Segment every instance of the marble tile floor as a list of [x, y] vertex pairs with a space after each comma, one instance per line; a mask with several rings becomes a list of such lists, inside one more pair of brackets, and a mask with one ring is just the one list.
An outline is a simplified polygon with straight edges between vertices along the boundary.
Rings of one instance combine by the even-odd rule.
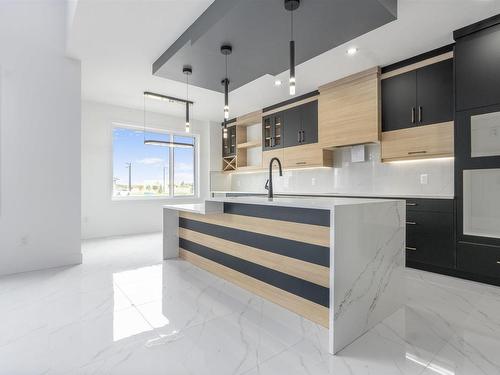
[[335, 356], [327, 354], [327, 330], [181, 260], [161, 261], [161, 234], [154, 234], [87, 241], [83, 243], [84, 263], [79, 266], [0, 277], [0, 374], [208, 374], [213, 375], [236, 374], [287, 374], [390, 375], [394, 374], [453, 375], [500, 374], [500, 288], [413, 270], [406, 270], [407, 303], [404, 307]]

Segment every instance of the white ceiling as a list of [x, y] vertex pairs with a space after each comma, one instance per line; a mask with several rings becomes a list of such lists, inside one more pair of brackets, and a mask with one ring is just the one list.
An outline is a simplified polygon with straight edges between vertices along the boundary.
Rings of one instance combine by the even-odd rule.
[[[82, 95], [83, 99], [142, 109], [144, 104], [142, 91], [151, 91], [173, 96], [185, 97], [187, 85], [153, 76], [150, 71], [153, 61], [176, 40], [179, 35], [211, 4], [213, 0], [125, 0], [119, 1], [79, 0], [68, 37], [68, 55], [82, 60]], [[496, 14], [500, 13], [500, 0], [399, 0], [398, 20], [384, 26], [308, 61], [297, 67], [297, 95], [314, 90], [320, 85], [376, 65], [386, 65], [453, 42], [452, 35], [453, 30]], [[274, 86], [275, 77], [264, 76], [232, 92], [230, 96], [231, 118], [290, 98], [287, 92], [287, 71], [277, 76], [285, 83], [279, 88]], [[195, 102], [191, 118], [218, 121], [222, 120], [222, 94], [190, 86], [189, 97]], [[182, 105], [148, 99], [147, 109], [183, 117]], [[346, 49], [351, 46], [356, 46], [360, 51], [354, 56], [347, 56]]]

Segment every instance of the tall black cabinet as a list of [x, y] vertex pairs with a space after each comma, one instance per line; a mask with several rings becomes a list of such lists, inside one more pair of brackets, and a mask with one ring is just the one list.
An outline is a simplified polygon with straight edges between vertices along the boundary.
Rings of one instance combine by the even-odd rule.
[[455, 144], [455, 188], [457, 199], [457, 268], [471, 278], [500, 285], [500, 61], [500, 15], [456, 31], [454, 35], [456, 41], [455, 52], [455, 107], [456, 111]]

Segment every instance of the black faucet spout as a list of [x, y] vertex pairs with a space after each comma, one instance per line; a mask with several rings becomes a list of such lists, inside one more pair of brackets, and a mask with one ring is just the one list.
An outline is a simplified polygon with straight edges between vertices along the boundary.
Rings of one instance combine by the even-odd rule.
[[280, 161], [277, 157], [273, 157], [270, 161], [269, 166], [269, 178], [267, 182], [266, 183], [266, 188], [268, 191], [268, 198], [272, 199], [273, 197], [273, 189], [272, 172], [273, 164], [275, 160], [278, 164], [279, 170], [279, 175], [282, 176], [282, 166]]

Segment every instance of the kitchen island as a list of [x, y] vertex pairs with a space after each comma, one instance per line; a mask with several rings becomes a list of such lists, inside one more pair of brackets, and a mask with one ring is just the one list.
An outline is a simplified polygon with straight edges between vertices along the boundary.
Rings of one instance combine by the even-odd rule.
[[346, 198], [313, 198], [220, 197], [198, 204], [164, 205], [164, 259], [179, 257], [286, 308], [329, 329], [329, 352], [335, 354], [404, 304], [405, 203], [401, 200]]

